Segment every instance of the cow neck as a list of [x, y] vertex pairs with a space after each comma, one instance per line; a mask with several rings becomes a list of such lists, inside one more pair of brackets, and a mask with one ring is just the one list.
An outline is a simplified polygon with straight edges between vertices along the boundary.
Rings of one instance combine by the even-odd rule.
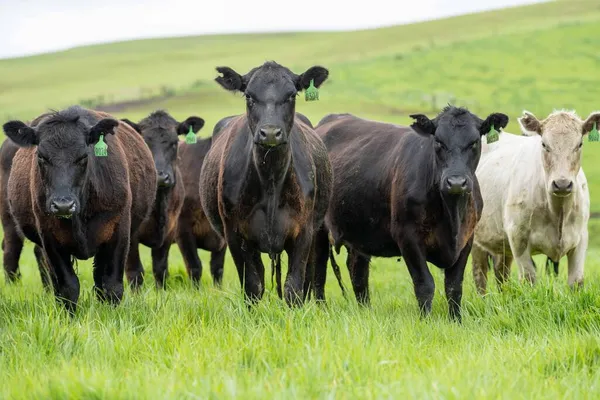
[[[175, 185], [169, 187], [158, 187], [157, 189], [152, 218], [154, 219], [157, 238], [160, 240], [161, 246], [164, 239], [165, 233], [168, 217], [168, 207], [169, 201]], [[174, 174], [175, 183], [179, 177]]]
[[451, 247], [455, 248], [460, 241], [461, 230], [467, 214], [469, 203], [472, 198], [472, 194], [454, 195], [446, 195], [440, 194], [442, 201], [443, 215], [442, 220], [448, 223], [450, 229]]
[[290, 143], [273, 147], [265, 147], [257, 145], [253, 145], [253, 158], [254, 166], [260, 181], [264, 192], [268, 195], [277, 197], [282, 188], [291, 164], [292, 155]]

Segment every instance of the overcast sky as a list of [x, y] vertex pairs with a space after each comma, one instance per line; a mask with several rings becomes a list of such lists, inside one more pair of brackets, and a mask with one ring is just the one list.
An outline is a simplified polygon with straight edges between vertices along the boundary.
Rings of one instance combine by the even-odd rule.
[[212, 33], [265, 32], [299, 30], [347, 30], [374, 27], [433, 19], [441, 17], [528, 3], [540, 2], [540, 0], [324, 0], [143, 0], [102, 0], [98, 1], [76, 0], [0, 0], [0, 58], [13, 57], [65, 49], [81, 45], [139, 38], [190, 35]]

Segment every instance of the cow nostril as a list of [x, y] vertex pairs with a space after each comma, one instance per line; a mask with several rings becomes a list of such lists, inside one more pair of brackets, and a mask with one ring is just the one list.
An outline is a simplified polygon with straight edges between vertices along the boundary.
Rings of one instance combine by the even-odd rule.
[[280, 138], [282, 134], [281, 129], [277, 129], [276, 131], [275, 129], [275, 137], [279, 139]]
[[267, 137], [267, 133], [264, 129], [260, 129], [260, 135], [262, 138], [266, 138]]

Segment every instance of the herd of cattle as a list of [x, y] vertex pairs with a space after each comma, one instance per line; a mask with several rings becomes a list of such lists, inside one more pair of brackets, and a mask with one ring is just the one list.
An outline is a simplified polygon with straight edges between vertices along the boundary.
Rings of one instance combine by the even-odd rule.
[[[211, 251], [210, 269], [215, 285], [221, 284], [226, 247], [230, 250], [247, 300], [258, 301], [265, 290], [265, 270], [260, 253], [268, 254], [277, 277], [277, 292], [289, 305], [303, 303], [313, 292], [316, 300], [324, 300], [327, 268], [329, 261], [340, 280], [334, 255], [344, 245], [348, 251], [347, 264], [357, 301], [369, 304], [369, 266], [371, 257], [403, 257], [413, 281], [420, 310], [426, 315], [431, 309], [435, 283], [426, 262], [432, 263], [445, 272], [445, 289], [451, 317], [460, 320], [463, 276], [467, 260], [472, 253], [473, 273], [479, 293], [485, 293], [490, 262], [500, 285], [508, 278], [513, 257], [518, 265], [520, 277], [534, 283], [536, 271], [531, 255], [542, 253], [557, 267], [560, 257], [568, 256], [568, 284], [575, 287], [583, 283], [590, 201], [586, 179], [580, 164], [584, 135], [597, 131], [600, 112], [593, 113], [583, 122], [574, 112], [554, 111], [544, 121], [527, 112], [518, 120], [524, 135], [497, 134], [510, 120], [504, 113], [492, 113], [483, 119], [465, 109], [447, 105], [433, 120], [422, 114], [411, 115], [415, 122], [409, 127], [367, 120], [348, 114], [328, 114], [315, 126], [304, 116], [295, 112], [296, 96], [304, 90], [311, 100], [330, 72], [317, 65], [299, 75], [274, 62], [267, 62], [242, 76], [229, 67], [219, 67], [216, 81], [227, 91], [244, 93], [247, 112], [218, 121], [210, 138], [184, 144], [177, 136], [194, 135], [204, 126], [204, 120], [193, 115], [180, 123], [162, 109], [136, 123], [77, 106], [43, 114], [30, 122], [10, 121], [2, 126], [7, 137], [0, 150], [0, 204], [3, 229], [4, 268], [9, 282], [19, 279], [19, 260], [25, 238], [32, 241], [44, 287], [51, 288], [67, 309], [74, 312], [81, 291], [73, 265], [74, 259], [94, 258], [93, 276], [95, 293], [102, 300], [118, 304], [122, 299], [124, 274], [133, 290], [143, 284], [144, 271], [138, 249], [140, 243], [151, 248], [153, 273], [158, 287], [166, 286], [169, 247], [176, 241], [192, 282], [199, 283], [203, 269], [196, 249]], [[285, 250], [289, 260], [285, 285], [281, 287], [281, 253]]]

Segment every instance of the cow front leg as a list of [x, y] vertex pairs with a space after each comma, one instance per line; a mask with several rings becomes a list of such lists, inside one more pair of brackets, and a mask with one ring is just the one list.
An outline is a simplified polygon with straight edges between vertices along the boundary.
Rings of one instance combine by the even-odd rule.
[[106, 261], [104, 270], [103, 285], [105, 300], [115, 305], [122, 301], [123, 293], [123, 285], [125, 266], [128, 261], [128, 257], [130, 248], [129, 225], [122, 222], [109, 242], [101, 246], [99, 250]]
[[259, 252], [252, 248], [249, 248], [249, 244], [245, 243], [243, 237], [231, 229], [227, 233], [227, 243], [236, 267], [241, 286], [244, 291], [246, 300], [252, 303], [259, 301], [262, 297], [264, 292], [264, 266], [262, 267], [263, 275], [262, 280], [259, 275], [259, 271], [256, 266], [258, 260], [262, 264]]
[[130, 245], [130, 246], [126, 263], [125, 272], [126, 276], [132, 291], [136, 292], [143, 284], [144, 280], [144, 269], [140, 259], [139, 250], [139, 245], [138, 241], [132, 239]]
[[417, 236], [415, 232], [406, 231], [406, 237], [401, 246], [403, 256], [406, 263], [413, 282], [415, 294], [418, 302], [420, 312], [422, 316], [426, 316], [431, 312], [432, 302], [434, 294], [435, 286], [434, 280], [427, 265], [424, 249], [415, 239]]
[[162, 246], [156, 248], [152, 248], [151, 253], [152, 257], [153, 273], [155, 280], [155, 284], [158, 289], [166, 289], [166, 280], [168, 276], [168, 258], [169, 252], [171, 245], [171, 240], [165, 240]]
[[210, 267], [211, 274], [213, 279], [213, 284], [217, 287], [221, 287], [224, 271], [224, 264], [227, 246], [223, 246], [221, 250], [211, 252]]
[[305, 275], [312, 244], [312, 232], [308, 229], [304, 229], [289, 246], [286, 246], [286, 250], [289, 260], [289, 265], [284, 287], [284, 298], [289, 306], [298, 305], [303, 303], [304, 295], [303, 297]]
[[472, 270], [473, 276], [477, 291], [482, 296], [486, 294], [487, 286], [489, 265], [488, 262], [488, 253], [481, 247], [476, 244], [473, 244], [472, 249]]
[[3, 259], [3, 263], [7, 282], [13, 283], [19, 281], [21, 275], [19, 271], [19, 261], [23, 247], [23, 239], [18, 234], [15, 226], [11, 223], [4, 223], [4, 219], [3, 217], [4, 233], [4, 238], [2, 241]]
[[56, 299], [61, 302], [67, 311], [72, 314], [76, 311], [78, 300], [80, 293], [80, 285], [79, 280], [73, 268], [71, 258], [71, 254], [66, 251], [60, 246], [55, 243], [52, 239], [46, 238], [43, 242], [44, 251], [47, 257], [50, 275]]
[[582, 233], [581, 239], [577, 246], [567, 253], [568, 263], [568, 283], [571, 288], [577, 288], [583, 286], [584, 282], [584, 265], [588, 244], [588, 232], [585, 228]]
[[371, 257], [361, 254], [352, 248], [348, 248], [347, 264], [349, 271], [353, 288], [357, 302], [362, 306], [369, 306], [370, 304], [369, 284], [370, 264]]
[[472, 238], [461, 252], [459, 257], [455, 264], [452, 267], [445, 270], [445, 290], [449, 308], [449, 314], [451, 318], [459, 322], [462, 320], [461, 311], [462, 289], [465, 269], [472, 245]]

